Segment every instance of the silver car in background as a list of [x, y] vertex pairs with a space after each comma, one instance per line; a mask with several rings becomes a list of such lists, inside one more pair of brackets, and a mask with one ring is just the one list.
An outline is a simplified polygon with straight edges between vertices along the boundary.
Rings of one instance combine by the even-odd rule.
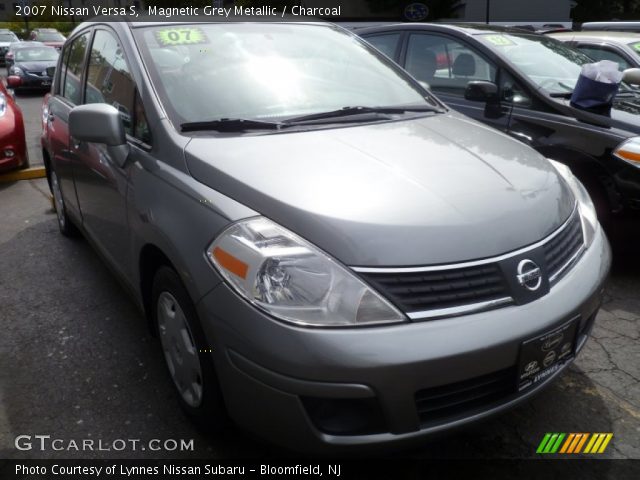
[[44, 103], [43, 152], [62, 234], [84, 233], [132, 294], [157, 335], [183, 410], [198, 423], [220, 428], [227, 415], [241, 427], [282, 445], [306, 451], [335, 450], [408, 442], [500, 412], [537, 393], [567, 367], [582, 348], [593, 325], [610, 265], [610, 250], [588, 195], [569, 170], [509, 137], [450, 110], [384, 55], [340, 27], [321, 23], [95, 23], [80, 24], [65, 44], [56, 72], [52, 94]]

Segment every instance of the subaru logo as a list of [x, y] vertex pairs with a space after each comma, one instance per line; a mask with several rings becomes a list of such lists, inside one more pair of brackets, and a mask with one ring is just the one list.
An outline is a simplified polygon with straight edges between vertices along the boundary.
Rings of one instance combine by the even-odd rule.
[[517, 267], [517, 278], [520, 285], [531, 291], [535, 291], [542, 285], [542, 273], [540, 268], [532, 261], [528, 259], [525, 259], [520, 261]]
[[427, 18], [429, 14], [429, 7], [423, 3], [411, 3], [405, 7], [404, 12], [405, 18], [410, 21], [421, 21]]

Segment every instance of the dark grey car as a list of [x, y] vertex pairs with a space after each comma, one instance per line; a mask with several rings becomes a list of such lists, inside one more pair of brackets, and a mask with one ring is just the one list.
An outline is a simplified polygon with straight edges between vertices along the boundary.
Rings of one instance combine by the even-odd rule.
[[81, 24], [66, 42], [44, 110], [43, 153], [63, 234], [82, 230], [129, 290], [157, 333], [182, 406], [197, 422], [220, 427], [226, 414], [243, 427], [282, 445], [309, 451], [410, 441], [502, 411], [540, 391], [576, 357], [594, 324], [610, 262], [610, 250], [586, 191], [568, 169], [503, 134], [452, 111], [375, 49], [338, 27], [319, 23], [105, 24]]

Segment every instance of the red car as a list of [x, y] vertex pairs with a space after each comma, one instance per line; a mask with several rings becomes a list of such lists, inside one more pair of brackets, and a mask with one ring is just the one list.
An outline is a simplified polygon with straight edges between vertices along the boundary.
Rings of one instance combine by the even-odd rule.
[[59, 51], [64, 44], [66, 37], [54, 28], [36, 28], [30, 32], [29, 39], [31, 41], [37, 41], [42, 43], [45, 45], [53, 47]]
[[12, 95], [8, 93], [4, 84], [0, 81], [0, 173], [17, 168], [27, 168], [29, 163], [26, 145], [25, 131], [22, 113], [15, 101]]

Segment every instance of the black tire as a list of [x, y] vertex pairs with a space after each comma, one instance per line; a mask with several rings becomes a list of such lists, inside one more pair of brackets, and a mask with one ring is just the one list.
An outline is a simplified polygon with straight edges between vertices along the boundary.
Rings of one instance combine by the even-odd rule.
[[30, 167], [30, 162], [28, 158], [29, 157], [26, 157], [22, 165], [21, 165], [20, 169], [26, 169]]
[[79, 231], [68, 215], [66, 209], [62, 195], [62, 192], [56, 171], [52, 169], [51, 174], [51, 185], [54, 201], [54, 209], [56, 212], [57, 219], [60, 232], [65, 236], [70, 237], [75, 237], [79, 235]]
[[[206, 342], [204, 334], [193, 303], [187, 291], [175, 270], [166, 266], [161, 266], [157, 271], [154, 278], [152, 289], [151, 313], [154, 327], [159, 337], [161, 350], [167, 367], [167, 372], [175, 389], [181, 407], [188, 417], [198, 426], [210, 432], [220, 432], [229, 425], [223, 398], [215, 371], [215, 367], [210, 353], [203, 351], [211, 348]], [[201, 396], [199, 402], [194, 402], [192, 395], [188, 400], [173, 372], [170, 358], [171, 354], [166, 347], [166, 343], [170, 343], [171, 336], [167, 332], [166, 324], [163, 328], [159, 312], [165, 306], [160, 303], [167, 293], [176, 302], [183, 313], [188, 327], [188, 332], [200, 366], [200, 376]]]

